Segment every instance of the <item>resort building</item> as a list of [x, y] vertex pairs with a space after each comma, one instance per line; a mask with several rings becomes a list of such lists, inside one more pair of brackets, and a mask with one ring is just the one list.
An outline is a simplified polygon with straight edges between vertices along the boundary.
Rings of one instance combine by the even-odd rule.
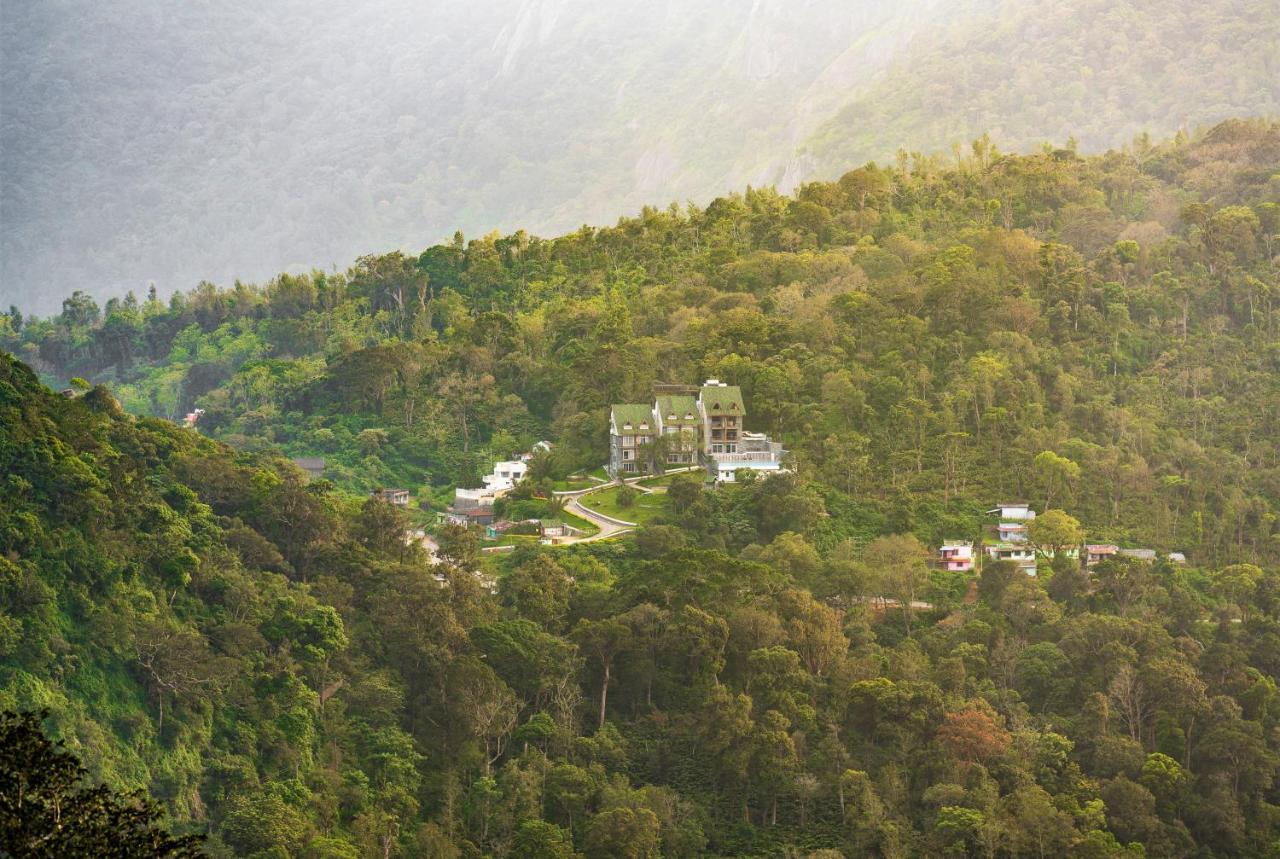
[[326, 468], [326, 460], [322, 457], [298, 457], [291, 460], [297, 467], [307, 474], [309, 479], [318, 479], [322, 477]]
[[650, 471], [648, 461], [649, 449], [656, 432], [657, 423], [652, 408], [641, 404], [613, 405], [610, 417], [610, 459], [608, 472], [616, 478]]
[[781, 472], [786, 450], [763, 434], [746, 432], [745, 427], [746, 410], [740, 388], [710, 378], [703, 386], [656, 385], [653, 406], [642, 404], [619, 404], [612, 407], [610, 417], [610, 457], [608, 472], [616, 478], [652, 471], [654, 456], [662, 456], [664, 469], [703, 465], [715, 482], [734, 482], [741, 469], [763, 472]]

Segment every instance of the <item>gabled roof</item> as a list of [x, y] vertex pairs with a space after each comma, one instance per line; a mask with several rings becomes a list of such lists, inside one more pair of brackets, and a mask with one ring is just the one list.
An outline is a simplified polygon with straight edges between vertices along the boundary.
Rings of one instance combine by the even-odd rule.
[[[614, 404], [612, 408], [613, 422], [619, 433], [639, 435], [646, 435], [655, 433], [655, 423], [651, 407], [645, 404]], [[641, 430], [639, 426], [643, 423], [647, 425], [647, 429]], [[624, 430], [625, 424], [630, 424], [632, 429]]]
[[697, 402], [693, 396], [687, 395], [661, 395], [657, 397], [655, 407], [665, 424], [684, 425], [694, 425], [700, 422], [697, 406]]
[[722, 386], [714, 385], [704, 386], [700, 389], [699, 400], [707, 415], [745, 415], [745, 409], [740, 387], [726, 385]]

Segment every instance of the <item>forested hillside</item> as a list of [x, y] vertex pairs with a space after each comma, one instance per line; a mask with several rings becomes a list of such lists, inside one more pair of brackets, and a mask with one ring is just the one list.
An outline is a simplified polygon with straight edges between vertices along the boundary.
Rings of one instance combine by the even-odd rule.
[[[167, 804], [179, 828], [208, 829], [214, 855], [365, 856], [1272, 856], [1280, 847], [1280, 469], [1279, 124], [1231, 121], [1197, 138], [1083, 158], [1066, 149], [1009, 157], [981, 139], [956, 160], [908, 159], [802, 187], [793, 199], [762, 189], [544, 240], [517, 233], [362, 259], [349, 270], [100, 306], [81, 293], [50, 319], [0, 316], [0, 344], [54, 382], [82, 376], [60, 397], [13, 359], [0, 366], [0, 708], [50, 708], [52, 726], [113, 787], [143, 787]], [[372, 486], [406, 484], [424, 506], [541, 437], [555, 442], [546, 480], [604, 462], [608, 404], [645, 400], [653, 384], [713, 377], [741, 386], [751, 428], [770, 431], [793, 451], [792, 474], [708, 490], [697, 480], [672, 478], [662, 507], [633, 538], [481, 556], [474, 533], [443, 528], [439, 567], [404, 540], [409, 516], [361, 494]], [[1186, 553], [1188, 564], [1110, 560], [1088, 574], [1062, 552], [1033, 579], [1004, 563], [986, 563], [977, 580], [925, 566], [936, 540], [979, 535], [989, 506], [1018, 496], [1074, 516], [1087, 538]], [[277, 453], [329, 457], [333, 479], [308, 482]], [[173, 416], [203, 407], [197, 432], [129, 412]]]

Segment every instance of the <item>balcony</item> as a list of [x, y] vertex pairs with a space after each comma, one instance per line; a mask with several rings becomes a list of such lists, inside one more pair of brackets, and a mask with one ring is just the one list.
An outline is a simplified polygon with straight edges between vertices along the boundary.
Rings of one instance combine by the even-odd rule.
[[719, 463], [781, 463], [782, 459], [781, 451], [777, 452], [769, 451], [746, 451], [748, 452], [725, 453], [711, 453], [711, 458]]

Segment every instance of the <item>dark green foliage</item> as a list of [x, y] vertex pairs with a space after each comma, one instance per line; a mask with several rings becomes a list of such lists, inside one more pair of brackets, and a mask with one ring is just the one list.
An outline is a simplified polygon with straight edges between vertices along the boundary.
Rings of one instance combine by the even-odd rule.
[[105, 786], [91, 787], [83, 784], [87, 773], [74, 756], [46, 738], [39, 724], [48, 714], [0, 712], [0, 852], [13, 857], [57, 857], [80, 856], [170, 859], [202, 856], [199, 836], [172, 837], [160, 824], [161, 811], [157, 805], [138, 795], [120, 795]]

